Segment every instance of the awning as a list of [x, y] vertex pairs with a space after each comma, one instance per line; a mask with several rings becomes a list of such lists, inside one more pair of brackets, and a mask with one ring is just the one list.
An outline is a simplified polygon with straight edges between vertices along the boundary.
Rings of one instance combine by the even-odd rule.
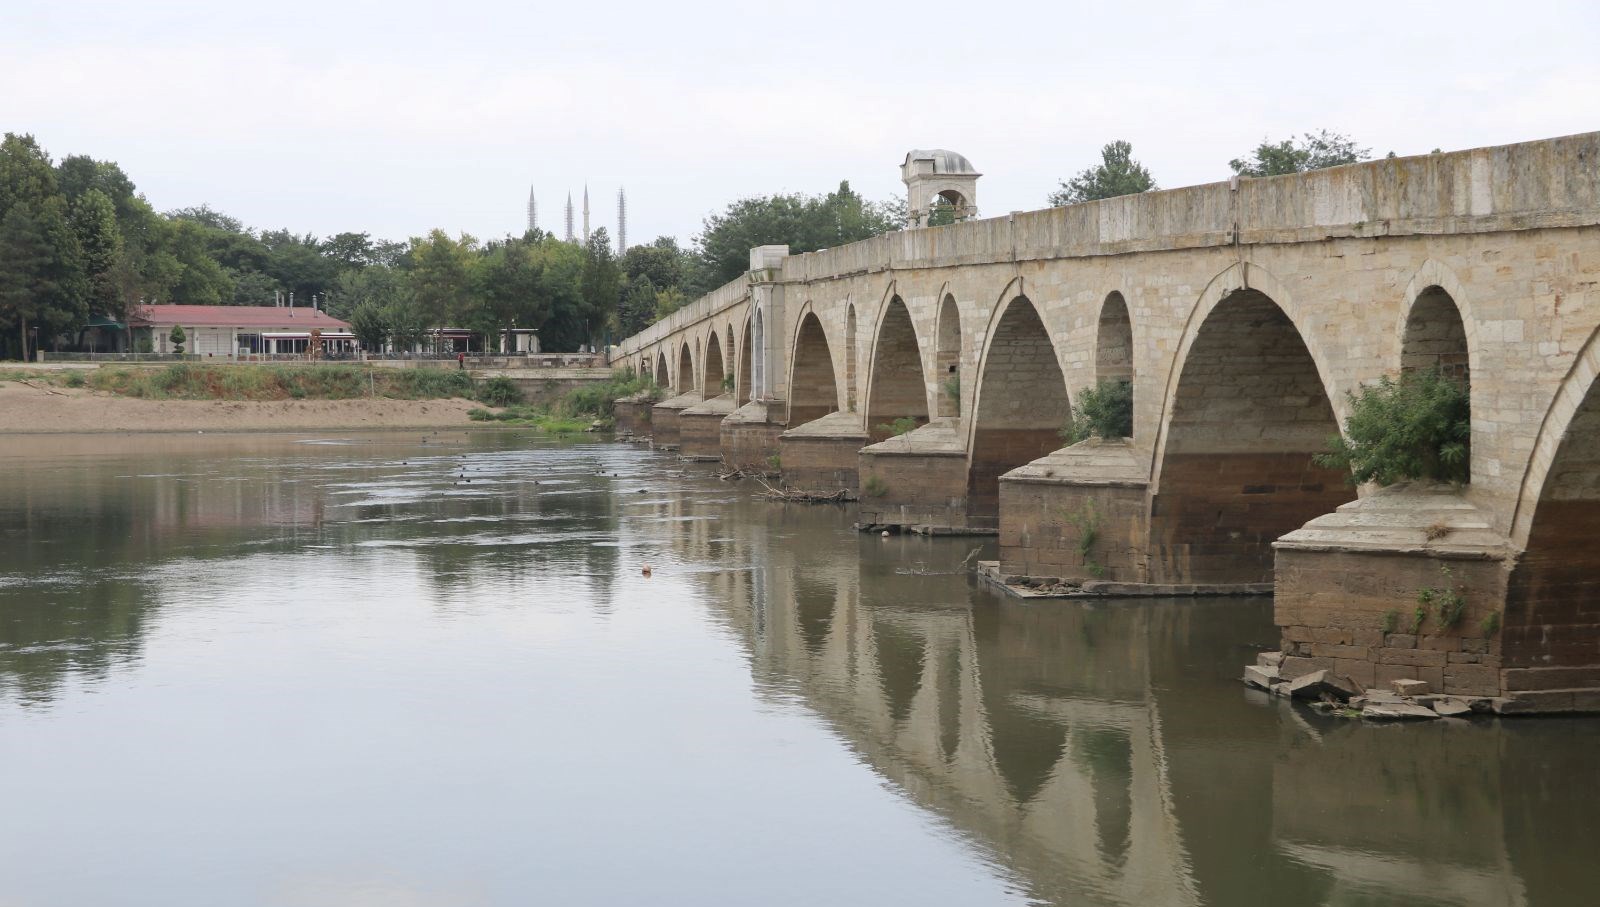
[[89, 328], [104, 328], [118, 330], [126, 330], [126, 325], [115, 320], [102, 316], [95, 316], [90, 319], [86, 326]]
[[[289, 339], [310, 339], [310, 332], [263, 332], [258, 335], [264, 339], [278, 340]], [[343, 331], [322, 331], [320, 335], [321, 339], [354, 339], [354, 333]]]

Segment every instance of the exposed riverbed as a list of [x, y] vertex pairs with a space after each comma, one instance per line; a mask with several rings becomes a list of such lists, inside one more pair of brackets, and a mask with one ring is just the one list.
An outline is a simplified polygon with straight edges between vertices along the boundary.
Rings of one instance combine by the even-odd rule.
[[673, 457], [614, 443], [567, 444], [517, 431], [362, 434], [0, 437], [0, 905], [493, 905], [554, 904], [1589, 905], [1600, 882], [1600, 722], [1594, 719], [1442, 720], [1406, 728], [1332, 719], [1243, 688], [1238, 668], [1277, 640], [1268, 599], [1019, 602], [954, 571], [978, 540], [856, 534], [847, 507], [779, 505]]

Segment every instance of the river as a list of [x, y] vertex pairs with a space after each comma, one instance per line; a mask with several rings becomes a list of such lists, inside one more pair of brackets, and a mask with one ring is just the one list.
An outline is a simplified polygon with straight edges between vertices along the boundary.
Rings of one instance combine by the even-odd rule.
[[863, 905], [1555, 905], [1595, 903], [1600, 873], [1600, 720], [1557, 718], [1380, 726], [1329, 718], [1243, 688], [1239, 668], [1277, 638], [1265, 598], [1020, 603], [971, 580], [958, 564], [982, 540], [858, 535], [847, 507], [778, 505], [670, 456], [613, 443], [564, 443], [517, 431], [377, 434], [39, 436], [0, 442], [0, 905]]

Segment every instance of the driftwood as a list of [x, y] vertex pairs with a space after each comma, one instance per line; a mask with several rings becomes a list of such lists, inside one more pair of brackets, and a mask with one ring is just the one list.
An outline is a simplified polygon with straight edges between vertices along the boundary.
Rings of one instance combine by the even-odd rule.
[[851, 499], [847, 490], [843, 489], [829, 493], [820, 493], [777, 488], [766, 481], [761, 475], [751, 475], [765, 489], [763, 496], [770, 499], [801, 503], [845, 503]]
[[718, 474], [718, 478], [725, 481], [736, 480], [746, 478], [754, 478], [758, 480], [766, 478], [768, 474], [759, 470], [751, 470], [741, 466], [733, 469], [729, 471]]

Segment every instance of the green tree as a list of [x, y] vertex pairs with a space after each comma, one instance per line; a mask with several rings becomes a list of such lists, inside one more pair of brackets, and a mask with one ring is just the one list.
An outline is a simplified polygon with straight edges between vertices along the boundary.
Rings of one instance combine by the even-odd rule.
[[47, 199], [56, 197], [59, 193], [56, 173], [48, 156], [31, 135], [8, 133], [0, 141], [0, 218], [17, 205], [25, 205], [32, 216], [37, 217], [41, 207]]
[[682, 286], [692, 263], [692, 256], [680, 247], [673, 236], [661, 236], [649, 244], [631, 247], [619, 260], [623, 274], [630, 286], [639, 279], [646, 279], [657, 289]]
[[535, 252], [536, 244], [519, 238], [490, 243], [473, 268], [473, 298], [469, 316], [464, 323], [483, 336], [486, 349], [491, 348], [499, 334], [517, 327], [538, 328], [549, 316], [549, 300], [542, 292], [542, 261]]
[[91, 312], [120, 316], [124, 309], [119, 274], [122, 267], [123, 244], [116, 217], [114, 202], [99, 188], [90, 188], [72, 202], [72, 224], [82, 255], [83, 266], [88, 283], [87, 302]]
[[271, 306], [275, 304], [281, 287], [275, 280], [265, 273], [253, 270], [238, 271], [231, 269], [224, 269], [233, 286], [232, 298], [226, 301], [234, 305], [261, 306]]
[[187, 339], [186, 334], [182, 326], [175, 324], [169, 335], [169, 340], [173, 345], [175, 353], [181, 356], [184, 351], [184, 345]]
[[430, 326], [425, 315], [408, 292], [393, 299], [383, 306], [384, 321], [388, 328], [388, 336], [396, 351], [411, 352], [425, 340]]
[[657, 316], [658, 294], [652, 280], [646, 275], [641, 275], [629, 282], [619, 309], [619, 332], [622, 337], [632, 336], [650, 325]]
[[425, 237], [412, 239], [408, 259], [409, 281], [417, 306], [431, 327], [441, 327], [464, 314], [470, 294], [470, 271], [477, 245], [476, 240], [466, 234], [455, 240], [441, 230], [435, 229]]
[[0, 325], [14, 331], [20, 342], [14, 350], [18, 359], [29, 359], [28, 342], [30, 325], [43, 306], [48, 277], [49, 251], [44, 232], [23, 205], [15, 205], [0, 220]]
[[211, 229], [196, 221], [180, 219], [169, 222], [167, 249], [179, 264], [177, 279], [170, 289], [170, 301], [179, 304], [216, 305], [233, 298], [234, 292], [232, 281], [221, 265], [210, 254], [206, 243]]
[[1236, 174], [1251, 177], [1263, 177], [1304, 172], [1363, 161], [1370, 157], [1370, 149], [1358, 147], [1349, 137], [1323, 129], [1316, 133], [1306, 133], [1301, 141], [1289, 139], [1274, 143], [1264, 139], [1248, 158], [1233, 159], [1228, 164]]
[[686, 293], [676, 288], [668, 288], [658, 292], [656, 296], [656, 320], [664, 318], [688, 304], [690, 300]]
[[587, 340], [595, 341], [604, 330], [616, 328], [622, 285], [622, 277], [606, 230], [602, 227], [592, 233], [585, 249], [584, 263], [580, 277], [580, 291], [584, 304]]
[[837, 190], [827, 195], [780, 194], [739, 200], [705, 219], [702, 232], [695, 238], [696, 258], [694, 272], [684, 289], [691, 295], [701, 295], [746, 273], [750, 249], [761, 245], [786, 244], [794, 254], [839, 246], [902, 228], [903, 218], [890, 203], [868, 203], [845, 182], [841, 182]]
[[581, 292], [581, 279], [587, 256], [583, 247], [547, 236], [533, 248], [540, 264], [539, 292], [544, 304], [548, 306], [549, 315], [540, 327], [541, 348], [551, 352], [570, 352], [578, 350], [589, 338], [589, 317], [586, 304]]
[[370, 352], [381, 352], [390, 332], [386, 308], [373, 300], [367, 300], [356, 306], [349, 316], [352, 331], [362, 348]]
[[1132, 158], [1132, 144], [1123, 140], [1116, 140], [1102, 147], [1102, 160], [1100, 164], [1086, 169], [1074, 177], [1061, 183], [1060, 187], [1048, 196], [1050, 205], [1059, 206], [1141, 193], [1158, 188], [1147, 168]]

